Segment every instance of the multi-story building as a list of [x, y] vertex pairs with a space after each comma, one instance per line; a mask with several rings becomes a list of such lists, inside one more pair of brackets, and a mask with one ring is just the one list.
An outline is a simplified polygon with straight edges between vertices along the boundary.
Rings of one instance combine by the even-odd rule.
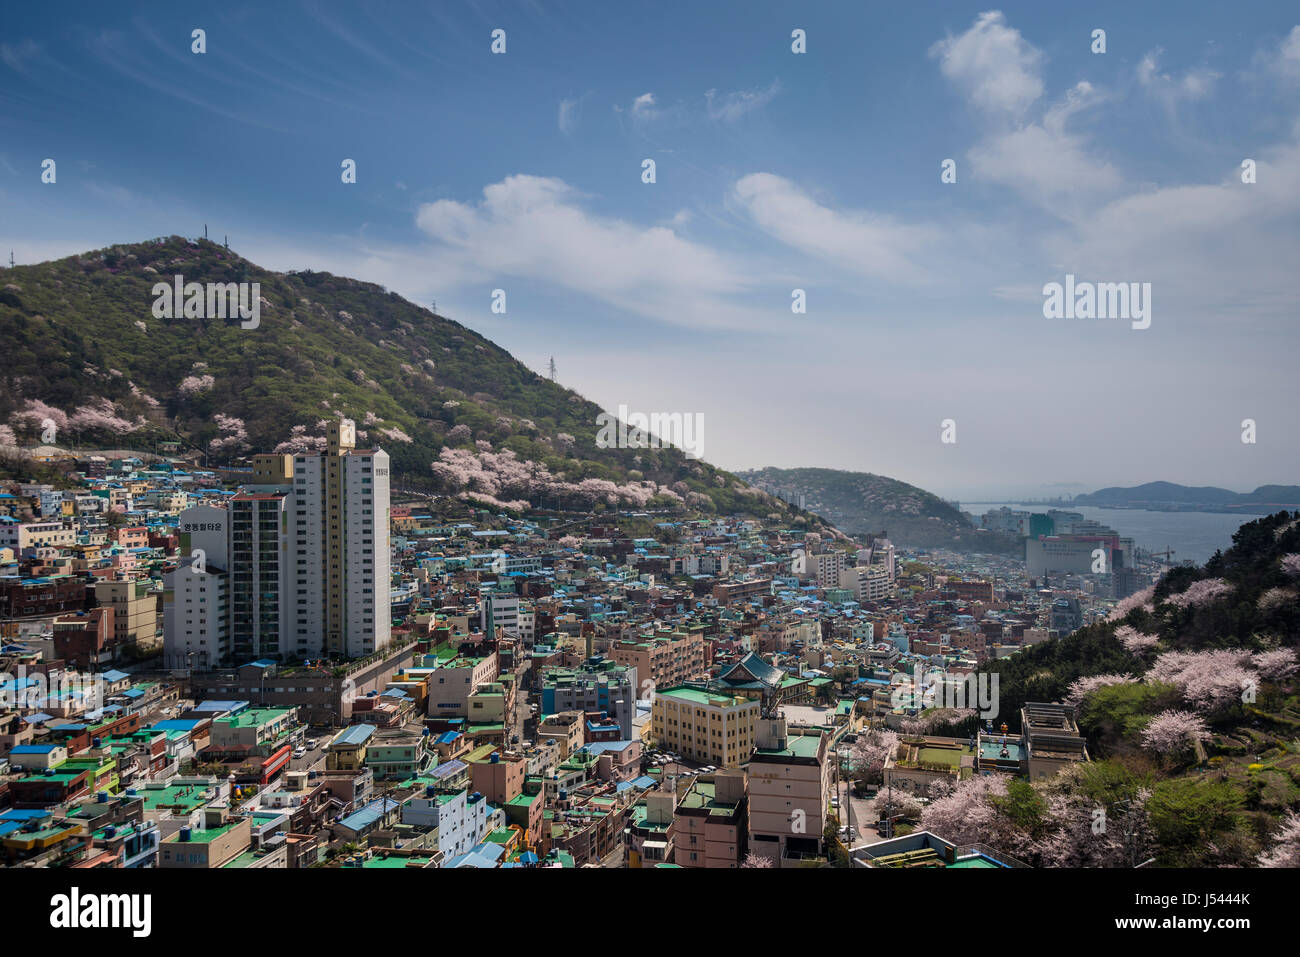
[[836, 550], [829, 552], [806, 555], [806, 563], [807, 572], [814, 576], [820, 588], [837, 588], [842, 586], [841, 578], [848, 566], [848, 557], [845, 552]]
[[1066, 767], [1089, 760], [1085, 738], [1080, 735], [1073, 708], [1069, 705], [1027, 702], [1022, 710], [1022, 740], [1027, 771], [1030, 779], [1035, 781], [1050, 778]]
[[715, 764], [720, 767], [738, 767], [749, 757], [755, 743], [754, 730], [760, 711], [760, 702], [750, 698], [719, 694], [697, 687], [682, 686], [657, 691], [651, 709], [651, 735], [661, 749], [679, 754], [691, 760]]
[[815, 730], [789, 734], [784, 717], [768, 717], [757, 720], [756, 745], [748, 766], [749, 810], [749, 851], [770, 859], [775, 865], [796, 864], [799, 860], [820, 855], [823, 851], [823, 837], [832, 789], [831, 785], [832, 763], [827, 735]]
[[465, 790], [441, 791], [433, 785], [428, 785], [423, 796], [409, 799], [401, 807], [401, 823], [419, 827], [428, 827], [436, 830], [436, 843], [445, 860], [470, 851], [487, 833], [487, 799], [480, 793], [471, 794]]
[[[632, 668], [642, 685], [649, 679], [655, 688], [675, 686], [703, 676], [706, 669], [706, 646], [703, 636], [698, 633], [660, 631], [651, 636], [645, 636], [635, 641], [614, 641], [608, 651], [609, 657], [620, 664]], [[644, 689], [639, 689], [642, 698], [648, 697]]]
[[282, 612], [290, 597], [287, 557], [290, 543], [288, 520], [289, 494], [280, 491], [256, 492], [245, 490], [234, 496], [230, 505], [230, 604], [232, 652], [238, 660], [282, 655], [286, 649], [289, 620]]
[[457, 658], [434, 670], [429, 679], [428, 686], [429, 690], [427, 712], [430, 717], [468, 717], [470, 697], [483, 685], [495, 681], [500, 673], [500, 661], [498, 653], [494, 651], [487, 656], [473, 658]]
[[863, 565], [845, 570], [840, 577], [843, 586], [852, 591], [856, 600], [860, 602], [880, 601], [894, 596], [896, 592], [894, 581], [885, 565]]
[[363, 657], [388, 645], [391, 631], [389, 506], [390, 502], [390, 457], [380, 449], [356, 449], [354, 422], [340, 419], [329, 426], [325, 453], [296, 453], [292, 459], [293, 502], [290, 519], [292, 532], [291, 594], [293, 598], [290, 653], [296, 657], [326, 653], [337, 657]]
[[[326, 452], [254, 456], [254, 480], [231, 499], [228, 510], [203, 505], [183, 511], [177, 527], [182, 536], [190, 535], [188, 548], [204, 550], [204, 560], [185, 563], [169, 581], [166, 602], [173, 606], [165, 636], [165, 649], [172, 668], [206, 656], [214, 663], [227, 657], [296, 660], [326, 656], [352, 658], [367, 656], [387, 646], [391, 632], [389, 506], [389, 458], [381, 449], [356, 449], [354, 424], [344, 419], [331, 425]], [[227, 575], [228, 606], [226, 634], [217, 621], [222, 609], [210, 607], [214, 583], [188, 581], [186, 576]], [[208, 591], [209, 608], [200, 616], [195, 591]]]
[[696, 777], [676, 805], [675, 816], [676, 830], [674, 863], [682, 867], [736, 869], [747, 854], [748, 805], [745, 774], [738, 770], [718, 771], [715, 775]]
[[560, 668], [547, 669], [542, 676], [542, 713], [549, 715], [567, 711], [604, 712], [618, 722], [621, 738], [633, 738], [633, 721], [637, 691], [637, 670], [598, 656], [576, 669]]
[[152, 584], [148, 579], [132, 580], [100, 581], [95, 584], [96, 600], [100, 606], [111, 609], [110, 631], [115, 644], [122, 645], [150, 644], [154, 641], [157, 630], [156, 612], [157, 608], [156, 598], [150, 591]]
[[55, 548], [70, 547], [76, 543], [76, 531], [61, 521], [43, 521], [30, 523], [10, 523], [0, 524], [0, 548], [11, 548], [20, 555], [30, 548], [50, 547]]

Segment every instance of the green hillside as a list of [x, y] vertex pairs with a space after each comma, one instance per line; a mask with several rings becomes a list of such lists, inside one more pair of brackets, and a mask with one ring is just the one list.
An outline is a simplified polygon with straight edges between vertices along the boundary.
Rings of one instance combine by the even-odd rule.
[[[252, 452], [319, 446], [326, 418], [353, 417], [368, 444], [382, 446], [392, 456], [395, 484], [496, 499], [578, 507], [687, 505], [706, 511], [765, 513], [792, 511], [704, 462], [689, 459], [677, 448], [604, 449], [596, 447], [598, 405], [533, 372], [502, 349], [465, 327], [370, 283], [318, 272], [271, 273], [215, 243], [173, 236], [10, 269], [0, 282], [0, 337], [6, 346], [0, 373], [0, 423], [7, 423], [19, 445], [42, 444], [42, 420], [58, 423], [58, 446], [152, 449], [160, 439], [175, 438], [207, 455], [209, 464], [230, 463]], [[154, 318], [154, 286], [180, 273], [187, 283], [259, 282], [262, 303], [259, 327], [245, 330], [238, 319]], [[435, 474], [430, 465], [442, 456], [448, 463]]]
[[960, 551], [1024, 555], [1020, 540], [973, 527], [957, 508], [925, 490], [894, 479], [873, 474], [820, 468], [781, 469], [769, 467], [737, 473], [743, 480], [772, 494], [797, 503], [802, 494], [805, 509], [820, 515], [847, 534], [865, 534], [886, 531], [894, 544], [914, 548], [947, 548]]

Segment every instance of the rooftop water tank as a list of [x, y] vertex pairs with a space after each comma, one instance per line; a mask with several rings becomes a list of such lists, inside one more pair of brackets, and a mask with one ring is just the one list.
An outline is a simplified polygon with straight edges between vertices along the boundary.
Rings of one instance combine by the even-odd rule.
[[178, 838], [178, 842], [189, 842], [191, 838], [191, 830], [188, 826], [180, 827]]

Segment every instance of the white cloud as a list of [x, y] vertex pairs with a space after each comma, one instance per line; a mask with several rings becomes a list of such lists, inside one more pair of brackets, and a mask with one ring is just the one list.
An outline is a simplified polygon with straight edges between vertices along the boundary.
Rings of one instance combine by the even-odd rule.
[[1100, 276], [1110, 280], [1151, 280], [1158, 303], [1163, 302], [1164, 314], [1173, 322], [1172, 306], [1185, 310], [1183, 321], [1264, 318], [1293, 322], [1294, 297], [1277, 279], [1300, 261], [1300, 142], [1294, 141], [1262, 151], [1257, 158], [1257, 183], [1241, 184], [1239, 169], [1231, 169], [1219, 183], [1181, 185], [1135, 193], [1103, 205], [1081, 221], [1067, 238], [1047, 244], [1055, 260], [1066, 264], [1078, 275]]
[[1265, 66], [1271, 71], [1284, 80], [1292, 82], [1300, 82], [1300, 24], [1293, 27], [1287, 36], [1283, 38], [1277, 49], [1260, 56], [1256, 60], [1263, 60]]
[[1097, 155], [1097, 150], [1086, 142], [1084, 137], [1069, 132], [1065, 125], [1072, 116], [1098, 102], [1099, 98], [1088, 82], [1081, 82], [1068, 92], [1064, 99], [1047, 110], [1040, 123], [1028, 123], [1014, 130], [990, 135], [967, 152], [976, 179], [1009, 186], [1042, 204], [1054, 206], [1058, 214], [1069, 215], [1070, 210], [1061, 206], [1060, 198], [1067, 195], [1079, 200], [1091, 201], [1082, 195], [1117, 189], [1122, 179], [1112, 165]]
[[729, 299], [749, 286], [748, 277], [713, 248], [685, 239], [666, 226], [644, 226], [615, 218], [598, 216], [583, 208], [579, 194], [560, 179], [516, 174], [483, 189], [483, 200], [475, 205], [446, 199], [420, 206], [416, 223], [437, 244], [432, 256], [441, 268], [455, 272], [461, 284], [472, 281], [503, 283], [512, 278], [545, 282], [588, 296], [631, 313], [673, 323], [731, 328], [749, 328], [749, 314]]
[[979, 15], [972, 26], [965, 33], [936, 42], [930, 49], [930, 55], [939, 59], [941, 72], [962, 90], [972, 103], [988, 112], [1016, 116], [1023, 114], [1043, 93], [1042, 53], [1023, 38], [1018, 30], [1008, 26], [1001, 11], [989, 11]]
[[785, 178], [769, 173], [756, 173], [740, 178], [732, 193], [760, 228], [779, 240], [812, 256], [828, 259], [865, 275], [902, 281], [915, 281], [925, 274], [912, 260], [936, 234], [929, 227], [905, 224], [889, 217], [860, 212], [836, 210], [819, 203]]
[[1158, 61], [1164, 50], [1157, 48], [1144, 55], [1136, 70], [1138, 81], [1147, 93], [1171, 110], [1181, 101], [1197, 101], [1209, 96], [1221, 74], [1204, 67], [1195, 68], [1178, 77], [1159, 71]]
[[646, 119], [653, 118], [658, 112], [655, 105], [656, 101], [655, 95], [650, 91], [635, 98], [631, 108], [631, 113], [635, 118]]
[[560, 100], [558, 110], [557, 124], [560, 131], [568, 136], [577, 128], [579, 100], [575, 98], [565, 98]]
[[721, 94], [716, 90], [710, 90], [705, 93], [706, 107], [710, 119], [723, 122], [734, 122], [750, 113], [763, 108], [781, 91], [779, 80], [774, 80], [767, 88], [758, 87]]

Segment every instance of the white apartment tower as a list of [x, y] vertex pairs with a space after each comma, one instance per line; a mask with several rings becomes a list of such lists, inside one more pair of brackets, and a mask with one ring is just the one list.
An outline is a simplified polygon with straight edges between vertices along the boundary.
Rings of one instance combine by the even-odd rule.
[[356, 449], [354, 424], [347, 419], [331, 425], [325, 452], [255, 455], [254, 483], [243, 487], [226, 508], [202, 506], [183, 511], [178, 528], [194, 548], [204, 548], [208, 573], [198, 575], [185, 548], [180, 569], [168, 576], [165, 610], [165, 647], [170, 667], [184, 667], [194, 651], [194, 667], [215, 667], [229, 656], [237, 661], [265, 657], [287, 659], [364, 657], [387, 646], [391, 634], [389, 506], [389, 456], [380, 449]]
[[381, 649], [389, 643], [391, 624], [390, 589], [391, 580], [389, 526], [390, 492], [389, 456], [380, 449], [356, 449], [354, 422], [345, 419], [331, 424], [324, 453], [299, 453], [292, 456], [292, 560], [290, 566], [290, 656], [307, 657], [324, 654], [335, 657], [362, 657]]
[[202, 670], [218, 667], [231, 652], [230, 633], [228, 530], [229, 512], [225, 507], [195, 506], [182, 511], [179, 517], [180, 560], [177, 568], [164, 576], [164, 662], [166, 668]]

